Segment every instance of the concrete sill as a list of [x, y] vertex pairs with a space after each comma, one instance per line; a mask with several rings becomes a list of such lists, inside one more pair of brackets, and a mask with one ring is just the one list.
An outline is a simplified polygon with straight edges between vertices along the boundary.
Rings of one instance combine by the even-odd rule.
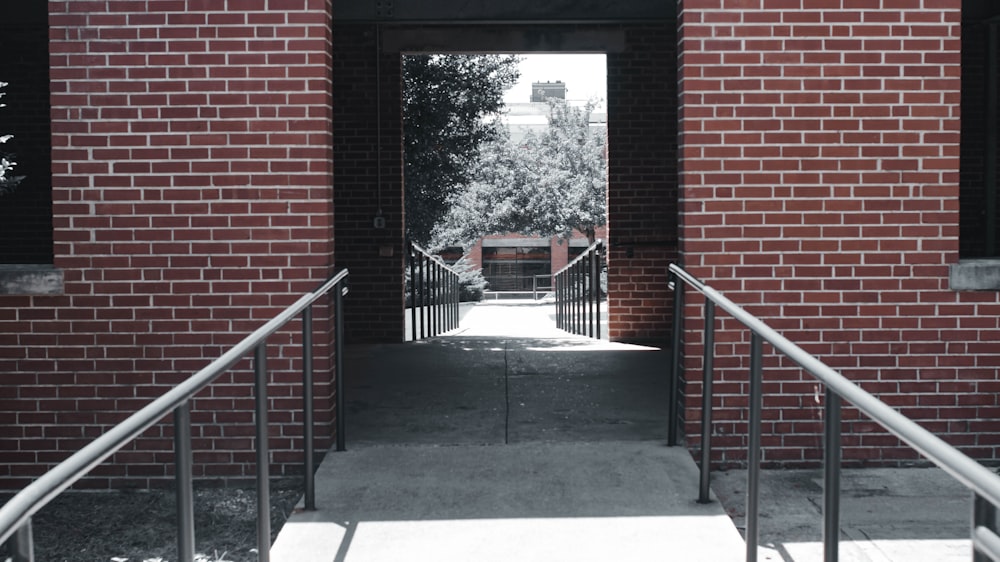
[[949, 278], [950, 288], [955, 291], [1000, 290], [1000, 259], [975, 259], [973, 260], [962, 260], [957, 264], [950, 265]]
[[50, 265], [0, 265], [0, 295], [62, 295], [64, 291], [64, 275], [62, 270]]

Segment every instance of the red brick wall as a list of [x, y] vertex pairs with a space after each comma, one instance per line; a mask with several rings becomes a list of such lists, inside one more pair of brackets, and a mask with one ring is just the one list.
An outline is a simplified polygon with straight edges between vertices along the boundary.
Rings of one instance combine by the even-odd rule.
[[668, 341], [671, 316], [667, 283], [667, 267], [677, 256], [677, 89], [675, 24], [626, 27], [626, 51], [608, 54], [608, 149], [609, 157], [608, 228], [608, 281], [609, 337], [615, 341], [640, 341], [663, 345]]
[[[996, 460], [999, 380], [1000, 301], [996, 292], [952, 292], [948, 286], [948, 265], [958, 261], [958, 192], [960, 73], [960, 0], [888, 0], [878, 3], [855, 0], [684, 0], [681, 15], [681, 110], [682, 256], [692, 272], [891, 405], [979, 459]], [[816, 461], [821, 453], [821, 411], [812, 379], [765, 347], [765, 463], [799, 464]], [[717, 337], [715, 460], [724, 465], [745, 459], [748, 337], [726, 318]], [[847, 407], [844, 426], [847, 460], [891, 464], [914, 460], [916, 456]], [[695, 445], [700, 402], [700, 302], [687, 307], [688, 434]]]
[[[23, 484], [209, 361], [324, 279], [332, 271], [331, 36], [329, 0], [232, 0], [224, 6], [193, 0], [154, 0], [139, 2], [49, 1], [53, 147], [54, 265], [65, 270], [65, 295], [56, 297], [0, 297], [0, 424], [6, 429], [0, 437], [0, 478], [6, 488]], [[245, 360], [194, 400], [196, 476], [208, 477], [252, 476], [252, 374]], [[301, 446], [298, 329], [298, 323], [270, 339], [272, 457], [278, 474], [298, 471], [296, 448]], [[171, 426], [161, 423], [96, 471], [91, 485], [140, 485], [172, 473]], [[317, 310], [317, 389], [321, 444], [330, 443], [331, 408], [328, 351], [329, 311]]]

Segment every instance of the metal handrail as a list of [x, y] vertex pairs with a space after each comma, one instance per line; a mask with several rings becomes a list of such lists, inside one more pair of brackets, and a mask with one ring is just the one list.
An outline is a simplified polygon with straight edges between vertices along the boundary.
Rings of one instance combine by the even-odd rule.
[[443, 259], [428, 252], [413, 242], [408, 243], [410, 290], [411, 340], [415, 341], [440, 334], [457, 328], [459, 323], [460, 281], [459, 273], [444, 263]]
[[[706, 308], [704, 382], [702, 428], [701, 493], [698, 501], [708, 501], [707, 495], [710, 464], [711, 385], [714, 332], [714, 306], [720, 307], [751, 331], [750, 396], [746, 540], [747, 544], [746, 561], [757, 560], [761, 419], [762, 341], [766, 341], [822, 383], [826, 389], [824, 443], [824, 559], [828, 562], [838, 560], [840, 468], [840, 419], [841, 397], [974, 492], [974, 512], [972, 526], [973, 560], [1000, 560], [1000, 538], [997, 534], [996, 514], [1000, 501], [1000, 477], [985, 467], [889, 406], [783, 336], [714, 289], [705, 284], [676, 264], [670, 264], [669, 269], [675, 293], [675, 318], [682, 317], [684, 304], [682, 281], [704, 295]], [[671, 380], [676, 381], [681, 373], [680, 350], [682, 327], [675, 323], [671, 365]], [[671, 384], [671, 420], [677, 417], [677, 385]], [[670, 429], [670, 440], [676, 442], [676, 429]]]
[[336, 319], [337, 450], [344, 450], [343, 418], [342, 321], [342, 297], [346, 294], [348, 271], [344, 268], [311, 293], [306, 294], [208, 365], [118, 424], [31, 483], [0, 508], [0, 545], [12, 538], [15, 562], [31, 562], [33, 555], [30, 520], [35, 513], [113, 454], [171, 413], [175, 412], [178, 497], [179, 558], [181, 562], [193, 562], [194, 554], [189, 400], [253, 350], [255, 358], [254, 362], [256, 395], [258, 516], [258, 561], [267, 562], [270, 545], [267, 428], [267, 400], [266, 339], [302, 313], [304, 354], [303, 358], [305, 426], [304, 431], [306, 508], [315, 510], [312, 457], [311, 348], [312, 315], [311, 307], [320, 298], [334, 289], [334, 312]]
[[557, 328], [576, 334], [601, 339], [600, 318], [601, 286], [600, 277], [604, 247], [603, 241], [598, 240], [582, 253], [553, 275], [556, 299], [556, 318]]

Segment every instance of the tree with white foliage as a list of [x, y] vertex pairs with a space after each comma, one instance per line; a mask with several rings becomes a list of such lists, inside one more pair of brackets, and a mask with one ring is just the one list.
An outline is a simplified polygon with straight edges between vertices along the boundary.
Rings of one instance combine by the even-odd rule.
[[582, 232], [593, 242], [598, 228], [606, 223], [607, 164], [605, 156], [606, 134], [604, 130], [590, 128], [590, 115], [596, 104], [590, 103], [583, 107], [574, 107], [559, 99], [549, 99], [549, 127], [540, 134], [530, 132], [515, 146], [508, 135], [490, 143], [481, 152], [481, 158], [470, 185], [450, 198], [448, 214], [434, 228], [434, 246], [468, 245], [486, 235], [516, 232], [529, 235], [570, 237], [574, 230]]

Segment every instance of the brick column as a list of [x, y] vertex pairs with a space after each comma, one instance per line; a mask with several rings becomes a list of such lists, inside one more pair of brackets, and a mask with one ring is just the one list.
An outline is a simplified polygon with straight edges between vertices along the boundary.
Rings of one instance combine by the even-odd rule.
[[[681, 10], [681, 110], [682, 255], [690, 270], [894, 407], [978, 457], [996, 459], [996, 428], [982, 431], [996, 417], [998, 306], [997, 293], [957, 293], [948, 288], [948, 265], [957, 262], [960, 74], [960, 0], [888, 0], [876, 3], [846, 0], [818, 3], [796, 0], [684, 0]], [[793, 465], [814, 462], [820, 457], [821, 411], [814, 380], [765, 349], [765, 462]], [[724, 465], [745, 459], [745, 404], [748, 339], [733, 322], [723, 319], [717, 342], [716, 460]], [[912, 462], [917, 457], [848, 407], [844, 425], [847, 462]], [[690, 380], [700, 371], [700, 302], [689, 305], [686, 362]], [[693, 380], [688, 387], [688, 433], [695, 434], [701, 387]]]
[[[0, 297], [5, 314], [0, 322], [0, 370], [4, 371], [1, 450], [26, 452], [0, 466], [5, 485], [16, 486], [37, 475], [208, 362], [328, 276], [332, 269], [332, 210], [330, 8], [327, 0], [241, 0], [224, 3], [65, 1], [49, 1], [53, 168], [54, 264], [65, 271], [65, 295], [54, 297]], [[244, 478], [252, 474], [252, 374], [246, 360], [193, 401], [197, 476]], [[300, 397], [298, 326], [270, 338], [272, 448], [276, 474], [297, 471]], [[114, 485], [127, 478], [131, 487], [169, 475], [170, 426], [159, 425], [95, 472], [93, 486]], [[329, 352], [317, 350], [319, 422], [331, 422]], [[329, 312], [317, 309], [317, 340], [323, 347], [329, 336]], [[321, 441], [330, 442], [329, 430], [320, 430]]]

